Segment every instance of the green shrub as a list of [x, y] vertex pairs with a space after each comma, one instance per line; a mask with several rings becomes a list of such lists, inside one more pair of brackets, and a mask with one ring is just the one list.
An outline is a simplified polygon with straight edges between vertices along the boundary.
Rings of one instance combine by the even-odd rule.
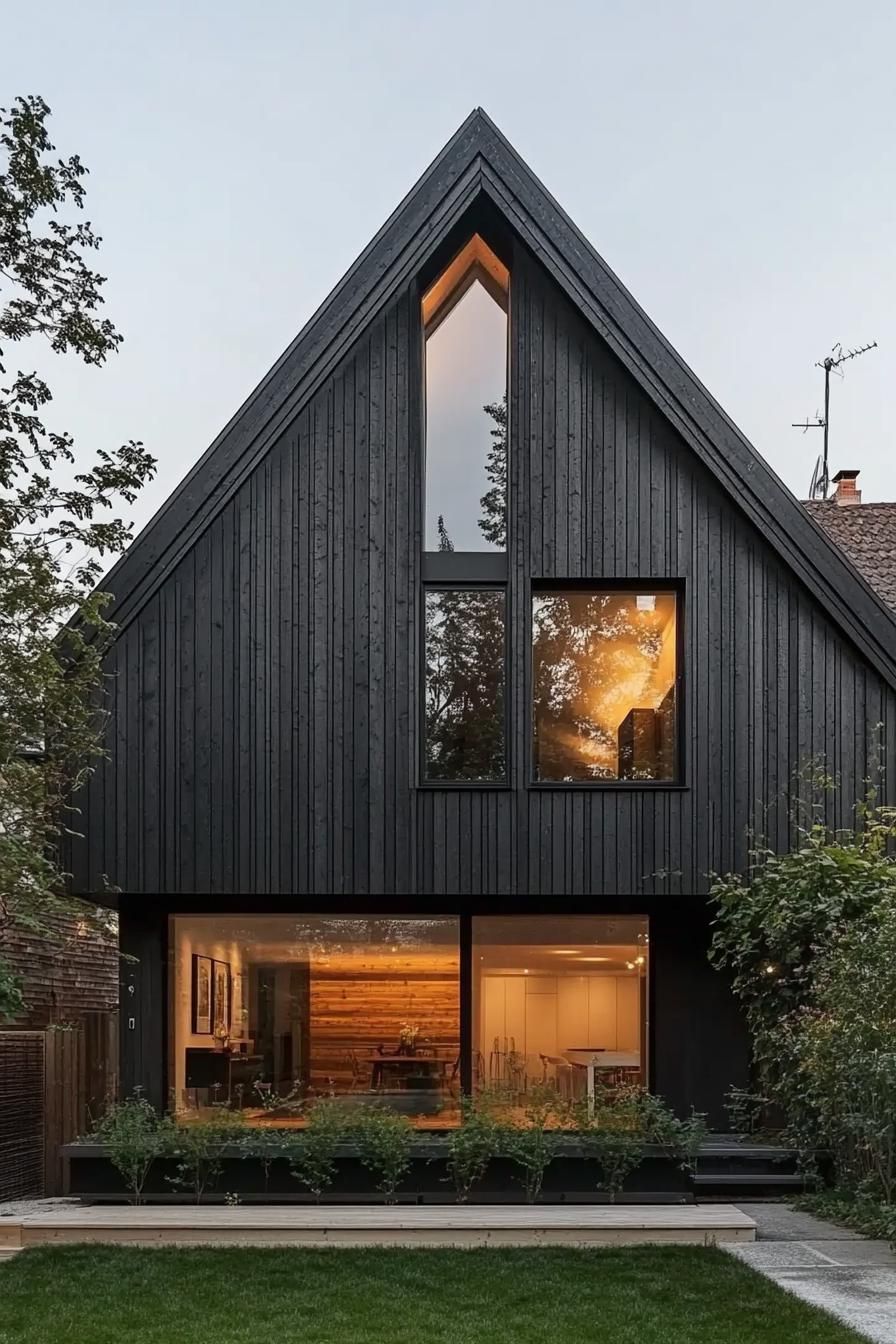
[[447, 1143], [447, 1179], [454, 1182], [457, 1202], [462, 1203], [468, 1200], [472, 1187], [482, 1180], [490, 1162], [500, 1149], [500, 1129], [492, 1113], [473, 1098], [463, 1097], [461, 1101], [461, 1125], [450, 1133]]
[[350, 1132], [352, 1140], [357, 1144], [361, 1163], [377, 1177], [377, 1189], [382, 1192], [387, 1203], [394, 1203], [398, 1186], [410, 1166], [412, 1147], [412, 1128], [407, 1118], [383, 1106], [376, 1105], [361, 1109], [353, 1119]]
[[645, 1138], [644, 1117], [641, 1111], [640, 1089], [609, 1090], [597, 1088], [592, 1099], [584, 1098], [574, 1106], [574, 1122], [584, 1156], [596, 1162], [599, 1170], [597, 1188], [607, 1191], [612, 1203], [621, 1191], [627, 1177], [643, 1160]]
[[322, 1099], [313, 1103], [308, 1110], [308, 1122], [305, 1128], [291, 1133], [284, 1141], [284, 1149], [292, 1176], [308, 1189], [317, 1202], [332, 1184], [336, 1171], [336, 1158], [338, 1147], [346, 1135], [347, 1120], [344, 1106], [331, 1099]]
[[265, 1192], [269, 1189], [270, 1169], [274, 1162], [279, 1158], [286, 1156], [287, 1139], [283, 1131], [267, 1126], [251, 1127], [239, 1138], [239, 1145], [240, 1156], [245, 1159], [258, 1161], [262, 1168]]
[[886, 1240], [896, 1248], [896, 1206], [884, 1204], [867, 1198], [857, 1198], [843, 1191], [826, 1191], [821, 1193], [806, 1195], [796, 1201], [796, 1207], [819, 1217], [855, 1230], [870, 1238]]
[[803, 1095], [817, 1116], [820, 1141], [833, 1152], [838, 1183], [859, 1197], [892, 1205], [896, 1200], [896, 897], [887, 891], [874, 909], [856, 922], [827, 951], [818, 955], [816, 1003], [802, 1014], [794, 1033], [794, 1049]]
[[160, 1115], [146, 1099], [136, 1093], [131, 1097], [109, 1106], [90, 1137], [104, 1144], [110, 1160], [123, 1177], [133, 1203], [138, 1205], [142, 1203], [144, 1187], [151, 1168], [156, 1159], [169, 1150], [174, 1127], [168, 1115]]
[[222, 1169], [225, 1146], [240, 1143], [245, 1131], [243, 1113], [223, 1107], [214, 1108], [207, 1119], [192, 1121], [171, 1128], [169, 1135], [169, 1153], [176, 1161], [176, 1175], [165, 1178], [175, 1188], [189, 1189], [194, 1195], [197, 1205], [206, 1192], [215, 1189]]
[[709, 893], [716, 912], [709, 960], [730, 975], [734, 992], [744, 1008], [752, 1039], [756, 1089], [784, 1114], [793, 1142], [810, 1149], [820, 1143], [816, 1094], [802, 1066], [805, 1020], [819, 1009], [820, 970], [824, 956], [856, 925], [880, 905], [896, 900], [896, 866], [891, 847], [896, 834], [896, 811], [877, 804], [873, 789], [856, 807], [856, 823], [853, 829], [832, 830], [823, 820], [826, 796], [834, 785], [811, 765], [793, 785], [798, 794], [810, 799], [805, 815], [791, 816], [791, 847], [788, 853], [776, 854], [767, 844], [758, 843], [751, 849], [749, 874], [715, 876]]
[[498, 1120], [498, 1152], [509, 1159], [519, 1168], [519, 1177], [528, 1203], [538, 1202], [547, 1169], [557, 1156], [561, 1142], [561, 1127], [569, 1123], [570, 1114], [569, 1109], [552, 1086], [538, 1084], [525, 1095], [521, 1121], [504, 1118]]

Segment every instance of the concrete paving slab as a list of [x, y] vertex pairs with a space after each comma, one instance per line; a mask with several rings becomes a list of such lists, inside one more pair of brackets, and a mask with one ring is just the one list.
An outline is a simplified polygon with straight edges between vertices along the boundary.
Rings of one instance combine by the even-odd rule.
[[758, 1241], [751, 1244], [752, 1254], [748, 1257], [741, 1257], [754, 1268], [764, 1273], [771, 1273], [783, 1269], [820, 1268], [829, 1266], [831, 1262], [825, 1256], [810, 1248], [807, 1244], [798, 1242], [786, 1242]]
[[826, 1310], [876, 1344], [896, 1344], [896, 1255], [885, 1242], [869, 1239], [784, 1205], [750, 1203], [737, 1206], [757, 1223], [757, 1242], [725, 1248], [744, 1262], [800, 1298]]
[[783, 1288], [828, 1311], [877, 1344], [896, 1344], [896, 1270], [877, 1267], [830, 1267], [826, 1269], [802, 1270], [782, 1270], [772, 1276]]
[[896, 1254], [886, 1242], [867, 1239], [837, 1240], [830, 1239], [798, 1243], [813, 1250], [835, 1264], [842, 1266], [868, 1266], [875, 1265], [896, 1270]]
[[865, 1240], [860, 1233], [831, 1224], [808, 1213], [793, 1209], [789, 1204], [777, 1203], [738, 1202], [737, 1207], [754, 1219], [757, 1225], [757, 1239], [766, 1239], [778, 1241]]

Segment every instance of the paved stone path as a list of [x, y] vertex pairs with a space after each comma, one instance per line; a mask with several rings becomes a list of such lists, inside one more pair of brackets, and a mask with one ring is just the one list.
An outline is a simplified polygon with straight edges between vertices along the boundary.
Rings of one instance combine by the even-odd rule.
[[896, 1255], [885, 1242], [867, 1239], [859, 1233], [844, 1229], [781, 1204], [742, 1203], [737, 1206], [757, 1222], [757, 1239], [754, 1243], [730, 1244], [723, 1248], [800, 1298], [825, 1309], [877, 1344], [896, 1344]]

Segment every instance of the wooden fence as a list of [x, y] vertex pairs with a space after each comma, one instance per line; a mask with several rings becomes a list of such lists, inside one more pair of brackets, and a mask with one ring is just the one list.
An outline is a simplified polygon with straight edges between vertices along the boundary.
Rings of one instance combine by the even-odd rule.
[[118, 1020], [116, 1012], [87, 1013], [77, 1025], [51, 1027], [42, 1031], [0, 1031], [0, 1200], [64, 1193], [64, 1172], [59, 1147], [86, 1132], [92, 1122], [101, 1115], [106, 1101], [117, 1092]]

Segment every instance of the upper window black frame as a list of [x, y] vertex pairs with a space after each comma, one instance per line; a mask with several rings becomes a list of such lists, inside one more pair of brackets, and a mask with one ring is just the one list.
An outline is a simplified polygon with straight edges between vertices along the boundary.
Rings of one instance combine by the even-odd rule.
[[[418, 682], [420, 689], [419, 738], [417, 756], [417, 784], [419, 788], [429, 790], [508, 790], [511, 786], [510, 734], [512, 726], [510, 708], [510, 678], [512, 668], [510, 654], [509, 592], [505, 582], [425, 582], [421, 585], [418, 617], [421, 634], [419, 644]], [[426, 600], [431, 593], [464, 592], [499, 592], [503, 598], [503, 723], [504, 776], [499, 779], [432, 779], [427, 777], [427, 752], [426, 615]]]
[[[687, 606], [685, 579], [650, 576], [640, 578], [600, 576], [570, 579], [539, 578], [530, 580], [525, 608], [526, 671], [525, 676], [526, 754], [525, 768], [528, 790], [646, 792], [682, 792], [688, 790], [686, 675], [685, 659]], [[596, 593], [614, 591], [645, 593], [673, 592], [676, 600], [676, 673], [675, 778], [670, 780], [636, 780], [614, 779], [575, 780], [541, 780], [535, 776], [534, 710], [533, 604], [536, 595], [569, 592]]]

